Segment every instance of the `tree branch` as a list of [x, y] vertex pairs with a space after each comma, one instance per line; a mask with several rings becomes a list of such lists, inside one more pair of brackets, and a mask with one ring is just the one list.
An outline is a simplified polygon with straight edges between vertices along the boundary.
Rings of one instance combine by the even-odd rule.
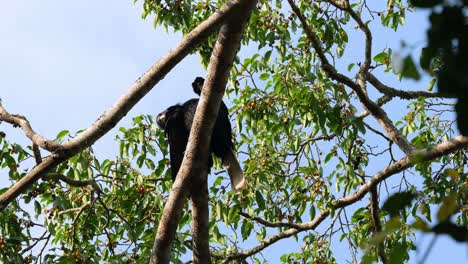
[[209, 199], [207, 179], [206, 175], [203, 180], [198, 177], [193, 177], [190, 189], [190, 196], [192, 203], [192, 250], [193, 254], [192, 263], [210, 263], [209, 238], [209, 207], [208, 203]]
[[328, 211], [323, 212], [313, 220], [309, 222], [301, 224], [297, 224], [297, 228], [291, 228], [284, 231], [275, 235], [270, 237], [259, 245], [249, 250], [244, 251], [232, 254], [225, 257], [224, 263], [228, 263], [233, 260], [240, 259], [244, 259], [257, 253], [269, 246], [280, 240], [293, 236], [300, 232], [315, 229], [321, 222], [327, 218], [330, 212]]
[[74, 208], [67, 209], [62, 211], [58, 212], [58, 215], [62, 215], [74, 212], [78, 212], [77, 217], [76, 215], [73, 222], [75, 222], [75, 221], [83, 211], [85, 209], [92, 205], [93, 201], [91, 200], [82, 205], [82, 206]]
[[[201, 23], [185, 36], [178, 45], [149, 69], [144, 75], [140, 77], [127, 93], [120, 98], [111, 109], [104, 114], [95, 122], [81, 134], [77, 137], [70, 140], [62, 145], [57, 146], [36, 134], [26, 134], [31, 136], [31, 140], [36, 141], [39, 146], [55, 150], [55, 152], [30, 171], [27, 175], [20, 180], [4, 193], [0, 197], [0, 209], [5, 207], [26, 189], [37, 181], [43, 173], [47, 173], [60, 163], [67, 160], [95, 142], [114, 127], [132, 108], [141, 99], [171, 70], [184, 58], [217, 29], [226, 18], [230, 16], [238, 9], [239, 1], [230, 1], [210, 16], [208, 19]], [[17, 117], [12, 119], [10, 115], [6, 115], [4, 109], [0, 107], [0, 113], [2, 118], [7, 119], [15, 124], [24, 126], [26, 130], [30, 132], [28, 124]]]
[[419, 150], [412, 156], [407, 156], [393, 163], [375, 174], [371, 179], [352, 195], [337, 200], [332, 204], [337, 208], [344, 207], [361, 199], [368, 193], [371, 187], [376, 185], [391, 176], [407, 169], [422, 161], [427, 161], [455, 152], [468, 146], [468, 137], [458, 136], [456, 138], [436, 145], [431, 148], [424, 150]]
[[[413, 156], [411, 158], [408, 156], [390, 165], [378, 172], [365, 184], [353, 194], [334, 201], [332, 205], [335, 209], [342, 208], [355, 203], [360, 200], [373, 188], [378, 184], [389, 177], [409, 168], [420, 162], [427, 161], [449, 154], [468, 147], [468, 137], [460, 136], [453, 139], [434, 146], [426, 150], [420, 150]], [[288, 229], [273, 236], [264, 241], [259, 245], [251, 249], [235, 253], [224, 257], [226, 263], [233, 260], [240, 259], [244, 259], [259, 252], [267, 247], [280, 240], [295, 235], [300, 232], [314, 229], [330, 215], [330, 209], [323, 212], [313, 220], [307, 223], [297, 224], [297, 227]]]
[[396, 128], [383, 109], [371, 100], [369, 98], [365, 92], [365, 80], [362, 73], [358, 74], [358, 83], [356, 83], [346, 76], [337, 72], [334, 66], [329, 63], [322, 48], [321, 48], [319, 39], [316, 34], [308, 24], [306, 19], [299, 9], [292, 0], [288, 0], [289, 3], [293, 11], [298, 17], [308, 38], [322, 63], [321, 67], [328, 74], [330, 78], [346, 85], [352, 89], [356, 94], [364, 107], [369, 113], [371, 113], [378, 122], [384, 129], [389, 136], [402, 151], [407, 155], [411, 155], [415, 149], [409, 142]]
[[[207, 76], [196, 111], [184, 157], [172, 189], [167, 201], [159, 224], [151, 258], [151, 263], [169, 263], [171, 250], [181, 213], [187, 194], [189, 185], [202, 186], [206, 183], [209, 146], [212, 131], [224, 93], [227, 80], [233, 61], [237, 52], [245, 25], [251, 11], [255, 7], [256, 1], [241, 0], [230, 2], [226, 5], [234, 9], [233, 14], [222, 27], [220, 31], [210, 59]], [[197, 196], [192, 198], [193, 204], [201, 207], [194, 209], [195, 216], [193, 225], [197, 234], [193, 235], [194, 239], [193, 262], [198, 263], [210, 263], [209, 247], [202, 247], [208, 244], [208, 228], [200, 228], [208, 225], [208, 208], [207, 201], [200, 202], [201, 199], [205, 199], [204, 189], [199, 193], [192, 189], [191, 193]]]
[[28, 120], [24, 116], [12, 114], [8, 113], [0, 102], [0, 121], [4, 121], [16, 127], [20, 127], [23, 131], [26, 136], [36, 145], [51, 152], [57, 151], [62, 148], [61, 144], [55, 141], [49, 140], [42, 136], [36, 133], [32, 128]]
[[252, 220], [261, 224], [267, 227], [275, 228], [279, 227], [283, 227], [296, 228], [296, 229], [300, 228], [300, 225], [296, 224], [297, 223], [281, 222], [273, 222], [267, 221], [259, 217], [253, 216], [250, 215], [244, 212], [239, 212], [240, 215], [248, 219]]
[[360, 73], [363, 74], [367, 73], [370, 67], [372, 58], [372, 34], [368, 27], [366, 23], [363, 22], [361, 18], [352, 8], [349, 3], [350, 2], [344, 2], [346, 7], [341, 10], [343, 10], [349, 13], [352, 18], [356, 21], [359, 26], [359, 29], [364, 32], [365, 38], [365, 56], [364, 54], [365, 59], [363, 64], [360, 69]]
[[56, 173], [49, 173], [42, 176], [43, 181], [44, 180], [59, 180], [64, 182], [72, 186], [77, 187], [92, 186], [95, 191], [101, 192], [101, 189], [95, 180], [91, 179], [87, 180], [75, 180], [68, 177], [62, 174]]
[[442, 95], [440, 94], [423, 91], [405, 91], [396, 89], [388, 86], [384, 84], [377, 79], [372, 73], [368, 73], [366, 76], [367, 80], [380, 92], [384, 94], [389, 97], [398, 97], [402, 99], [415, 99], [420, 97], [433, 98], [455, 98], [455, 97], [448, 95]]

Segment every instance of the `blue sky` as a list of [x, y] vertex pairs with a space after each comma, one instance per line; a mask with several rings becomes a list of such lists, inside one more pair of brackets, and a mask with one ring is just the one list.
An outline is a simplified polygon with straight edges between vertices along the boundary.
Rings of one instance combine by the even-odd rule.
[[[166, 34], [161, 30], [153, 28], [151, 19], [141, 20], [141, 1], [134, 5], [132, 0], [70, 1], [2, 1], [0, 7], [0, 97], [4, 106], [9, 112], [25, 115], [29, 120], [36, 131], [49, 138], [54, 138], [57, 133], [64, 129], [75, 131], [88, 127], [95, 120], [119, 98], [147, 68], [170, 50], [181, 38], [180, 34]], [[195, 76], [203, 76], [204, 72], [199, 64], [197, 56], [189, 56], [182, 62], [121, 121], [118, 126], [128, 126], [133, 116], [140, 114], [157, 114], [171, 104], [182, 102], [194, 96], [186, 92]], [[388, 47], [398, 51], [400, 39], [410, 39], [414, 44], [424, 39], [424, 33], [421, 29], [427, 27], [426, 15], [418, 14], [414, 18], [408, 17], [409, 26], [398, 35], [392, 35], [391, 30], [376, 32], [374, 38], [377, 48]], [[445, 263], [450, 253], [450, 263], [464, 263], [467, 259], [467, 248], [441, 236], [439, 238], [427, 263]], [[114, 141], [115, 129], [94, 145], [95, 152], [101, 157], [113, 157], [118, 150], [118, 146]], [[291, 250], [297, 251], [296, 242], [286, 241], [263, 252], [275, 264], [280, 252]], [[29, 143], [20, 131], [2, 124], [0, 129], [7, 132], [9, 139], [22, 143]], [[424, 250], [431, 237], [422, 235], [416, 244]], [[351, 42], [347, 53], [350, 59], [355, 55], [351, 52], [355, 48], [361, 51], [359, 42]], [[337, 247], [343, 253], [339, 254], [341, 260], [346, 260], [347, 245]], [[396, 79], [386, 79], [387, 83], [403, 87]], [[405, 86], [424, 87], [422, 83], [406, 82]], [[0, 189], [8, 185], [0, 174]], [[409, 263], [417, 263], [418, 256]], [[397, 111], [389, 115], [400, 115]]]

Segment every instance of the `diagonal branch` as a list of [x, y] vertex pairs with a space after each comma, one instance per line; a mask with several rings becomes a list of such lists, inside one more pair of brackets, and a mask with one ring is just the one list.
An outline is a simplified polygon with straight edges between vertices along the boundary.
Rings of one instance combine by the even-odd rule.
[[449, 96], [423, 91], [405, 91], [393, 88], [384, 84], [379, 80], [371, 73], [368, 73], [366, 76], [367, 80], [380, 92], [384, 94], [389, 97], [398, 97], [402, 99], [415, 99], [420, 97], [433, 98], [456, 98], [449, 95]]
[[16, 127], [20, 127], [28, 138], [36, 145], [51, 152], [57, 151], [62, 148], [61, 144], [55, 141], [49, 140], [42, 136], [36, 133], [32, 128], [28, 120], [24, 116], [12, 114], [8, 113], [0, 102], [0, 120], [8, 123]]
[[365, 36], [365, 48], [364, 62], [359, 71], [363, 74], [367, 73], [370, 67], [372, 58], [372, 34], [367, 24], [363, 22], [361, 18], [352, 8], [349, 3], [350, 2], [345, 2], [346, 7], [343, 10], [349, 13], [352, 18], [356, 21], [359, 27], [364, 34]]
[[420, 162], [433, 160], [434, 159], [457, 151], [468, 147], [468, 137], [458, 136], [453, 139], [436, 145], [426, 150], [420, 150], [412, 156], [407, 156], [395, 162], [378, 172], [365, 184], [352, 195], [337, 200], [332, 204], [337, 208], [344, 207], [361, 199], [368, 193], [371, 187], [376, 185], [389, 177], [409, 168]]
[[144, 75], [140, 77], [132, 87], [116, 102], [114, 106], [103, 115], [80, 135], [66, 142], [51, 155], [34, 168], [25, 176], [0, 196], [0, 210], [9, 204], [9, 203], [40, 178], [42, 174], [51, 171], [57, 165], [75, 155], [84, 149], [90, 146], [115, 126], [132, 108], [137, 103], [171, 70], [221, 25], [224, 20], [230, 16], [238, 9], [239, 5], [238, 1], [229, 1], [185, 36], [178, 45], [149, 69]]
[[300, 225], [296, 224], [296, 223], [282, 222], [271, 222], [266, 220], [259, 217], [253, 216], [248, 214], [244, 212], [239, 212], [240, 215], [246, 218], [259, 223], [267, 227], [275, 228], [280, 227], [286, 227], [299, 229], [300, 227]]
[[[161, 219], [159, 223], [156, 237], [154, 242], [151, 263], [169, 263], [171, 250], [183, 206], [189, 190], [191, 185], [191, 191], [194, 216], [193, 223], [194, 240], [193, 263], [210, 263], [210, 256], [208, 242], [209, 238], [208, 227], [207, 181], [209, 144], [211, 139], [211, 134], [219, 109], [233, 61], [238, 50], [247, 19], [255, 5], [257, 1], [243, 0], [230, 2], [229, 5], [235, 10], [221, 28], [211, 56], [206, 79], [194, 118], [187, 146], [182, 163], [170, 194], [165, 205]], [[197, 186], [202, 189], [195, 190]]]
[[365, 53], [364, 64], [361, 66], [360, 71], [362, 73], [367, 73], [370, 67], [372, 56], [372, 34], [367, 24], [363, 22], [361, 18], [352, 8], [349, 1], [326, 0], [335, 7], [339, 9], [348, 13], [358, 25], [360, 30], [364, 33], [365, 37]]
[[[421, 150], [412, 157], [407, 156], [377, 172], [371, 179], [353, 194], [336, 200], [332, 203], [333, 209], [342, 208], [355, 203], [363, 198], [372, 188], [376, 187], [379, 183], [393, 175], [394, 175], [411, 167], [420, 162], [429, 161], [468, 147], [468, 137], [459, 136], [453, 139], [434, 146], [426, 150]], [[311, 222], [297, 224], [297, 227], [288, 229], [273, 236], [262, 242], [257, 246], [251, 249], [231, 254], [224, 257], [226, 264], [233, 260], [242, 260], [259, 252], [278, 241], [292, 236], [304, 231], [313, 230], [329, 216], [331, 210], [325, 210]]]
[[406, 155], [410, 155], [414, 152], [414, 148], [405, 137], [401, 134], [388, 117], [385, 111], [376, 103], [369, 99], [365, 92], [365, 81], [362, 77], [363, 73], [359, 73], [358, 83], [355, 82], [348, 77], [338, 72], [333, 65], [330, 64], [320, 44], [319, 38], [312, 28], [309, 25], [306, 19], [299, 9], [295, 4], [293, 0], [288, 0], [292, 10], [298, 17], [306, 34], [310, 41], [322, 64], [321, 66], [331, 79], [344, 84], [351, 88], [355, 92], [365, 109], [371, 114], [372, 114], [379, 124], [383, 127], [387, 134]]
[[59, 173], [47, 173], [42, 176], [43, 181], [44, 180], [59, 180], [64, 182], [70, 185], [70, 186], [79, 187], [92, 186], [94, 190], [98, 191], [99, 193], [102, 192], [101, 189], [95, 180], [91, 179], [87, 180], [76, 180]]

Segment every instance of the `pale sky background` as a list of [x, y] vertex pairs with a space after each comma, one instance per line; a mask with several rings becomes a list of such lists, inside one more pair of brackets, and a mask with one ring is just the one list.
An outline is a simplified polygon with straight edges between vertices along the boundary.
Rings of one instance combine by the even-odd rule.
[[[181, 38], [181, 34], [166, 34], [161, 30], [153, 28], [151, 19], [141, 20], [142, 0], [134, 5], [132, 0], [70, 1], [10, 1], [0, 0], [0, 97], [5, 108], [11, 113], [21, 114], [27, 117], [36, 131], [49, 138], [53, 138], [62, 130], [66, 129], [73, 132], [87, 127], [116, 102], [138, 78], [155, 62], [171, 49]], [[189, 56], [159, 83], [116, 127], [129, 126], [132, 117], [141, 114], [156, 114], [173, 104], [183, 102], [193, 97], [190, 85], [195, 76], [205, 76], [196, 56]], [[401, 38], [414, 44], [425, 40], [425, 34], [422, 29], [427, 27], [426, 14], [417, 13], [406, 18], [409, 26], [395, 36], [391, 30], [375, 32], [374, 39], [377, 48], [388, 47], [398, 51]], [[467, 247], [453, 242], [448, 237], [439, 237], [427, 263], [467, 263]], [[116, 128], [92, 146], [99, 157], [114, 157], [118, 151], [118, 146], [113, 140], [116, 133]], [[264, 255], [273, 263], [278, 263], [280, 254], [290, 251], [299, 251], [296, 243], [289, 239], [264, 251]], [[5, 124], [0, 124], [0, 130], [7, 132], [8, 140], [29, 144], [20, 130], [14, 129]], [[347, 242], [335, 246], [338, 264], [349, 258]], [[432, 236], [422, 235], [416, 244], [424, 252]], [[351, 43], [347, 50], [349, 58], [353, 58], [353, 49], [359, 50], [359, 57], [362, 52], [361, 43]], [[405, 86], [422, 87], [423, 83], [405, 82]], [[417, 263], [421, 253], [414, 253], [410, 263]], [[9, 185], [0, 174], [0, 189]], [[392, 79], [386, 83], [400, 87], [406, 87]]]

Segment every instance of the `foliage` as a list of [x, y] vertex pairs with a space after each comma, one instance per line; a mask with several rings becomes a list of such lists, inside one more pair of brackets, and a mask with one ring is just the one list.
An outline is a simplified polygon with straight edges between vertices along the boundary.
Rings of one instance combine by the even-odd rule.
[[[367, 263], [377, 261], [379, 243], [383, 246], [390, 263], [400, 263], [409, 259], [409, 251], [417, 249], [414, 242], [416, 230], [439, 233], [456, 233], [468, 225], [466, 156], [462, 151], [417, 164], [414, 168], [396, 175], [378, 187], [382, 200], [398, 188], [397, 196], [391, 196], [377, 215], [382, 226], [379, 232], [371, 220], [373, 216], [367, 198], [347, 208], [334, 208], [333, 203], [336, 199], [354, 194], [375, 172], [404, 156], [379, 125], [364, 114], [356, 94], [342, 83], [331, 79], [321, 66], [319, 59], [297, 16], [292, 13], [286, 1], [259, 1], [243, 40], [244, 47], [233, 67], [227, 92], [235, 125], [238, 150], [250, 188], [236, 196], [230, 189], [227, 174], [218, 167], [212, 170], [209, 186], [210, 204], [210, 243], [215, 261], [248, 249], [297, 224], [307, 222], [328, 211], [331, 217], [319, 229], [310, 228], [290, 238], [297, 252], [289, 252], [280, 257], [281, 263], [335, 263], [337, 255], [332, 246], [340, 240], [349, 243], [349, 261], [360, 259]], [[0, 219], [0, 261], [7, 263], [27, 263], [41, 258], [47, 263], [95, 263], [101, 261], [116, 263], [147, 263], [159, 219], [171, 186], [167, 147], [163, 132], [155, 127], [153, 116], [136, 116], [130, 128], [121, 128], [116, 140], [121, 144], [115, 158], [99, 159], [90, 148], [57, 167], [49, 177], [42, 180], [4, 210]], [[354, 63], [343, 65], [338, 61], [348, 54], [346, 48], [357, 21], [349, 11], [343, 11], [326, 1], [298, 1], [298, 6], [321, 41], [320, 46], [333, 65], [344, 74], [354, 74], [363, 61], [364, 50], [352, 51]], [[453, 121], [446, 119], [446, 101], [418, 96], [406, 102], [402, 114], [393, 120], [396, 127], [416, 148], [425, 148], [448, 139], [454, 135]], [[216, 10], [223, 2], [203, 1], [173, 1], [145, 0], [143, 4], [143, 18], [153, 17], [155, 25], [186, 34]], [[368, 25], [384, 27], [398, 31], [411, 7], [403, 0], [387, 0], [386, 11], [374, 11], [365, 2], [353, 2], [350, 9]], [[4, 132], [0, 137], [0, 167], [7, 171], [10, 181], [15, 182], [34, 166], [32, 148], [10, 142]], [[371, 69], [389, 77], [396, 75], [419, 79], [419, 74], [411, 58], [404, 60], [406, 65], [400, 72], [393, 68], [392, 49], [383, 49], [374, 54]], [[172, 254], [173, 263], [182, 263], [191, 249], [191, 207], [185, 206]], [[215, 36], [197, 49], [203, 65], [208, 62]], [[77, 181], [93, 181], [80, 187], [53, 176], [62, 175]], [[248, 255], [250, 262], [265, 262], [266, 252]], [[57, 141], [76, 136], [64, 130], [57, 137]], [[430, 53], [431, 65], [437, 65], [437, 58], [446, 64], [446, 57], [435, 57]], [[369, 86], [370, 93], [378, 103], [377, 92]], [[280, 227], [271, 227], [267, 223], [280, 223]], [[455, 223], [446, 222], [454, 215]], [[439, 88], [445, 87], [439, 78]], [[439, 211], [433, 220], [433, 210]], [[401, 99], [393, 98], [401, 106]]]

